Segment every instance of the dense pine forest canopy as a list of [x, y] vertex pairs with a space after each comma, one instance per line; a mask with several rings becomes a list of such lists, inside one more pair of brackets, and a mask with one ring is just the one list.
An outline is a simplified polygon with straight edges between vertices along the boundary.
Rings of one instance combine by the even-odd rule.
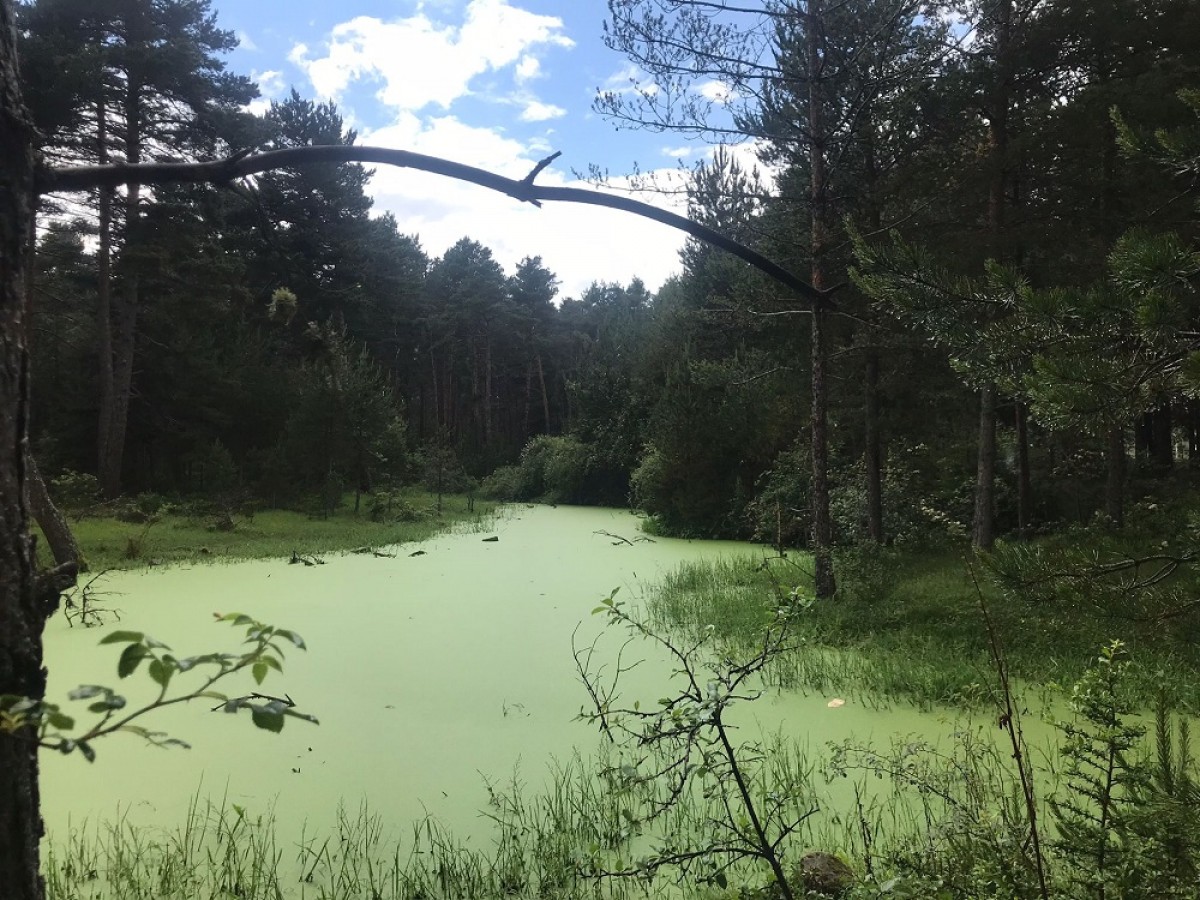
[[[1200, 22], [1192, 3], [981, 3], [954, 19], [895, 0], [864, 1], [796, 17], [743, 13], [716, 24], [685, 3], [655, 31], [633, 27], [654, 4], [613, 3], [610, 43], [643, 67], [662, 92], [600, 94], [596, 106], [618, 121], [756, 143], [762, 168], [750, 170], [720, 147], [689, 176], [689, 214], [836, 290], [836, 312], [802, 316], [775, 283], [695, 241], [682, 252], [683, 274], [652, 294], [640, 284], [597, 283], [577, 297], [559, 297], [556, 275], [532, 255], [508, 273], [469, 235], [434, 259], [388, 215], [372, 216], [365, 167], [347, 165], [268, 173], [241, 187], [137, 188], [44, 198], [32, 281], [33, 447], [45, 480], [78, 490], [78, 474], [94, 475], [101, 495], [147, 493], [293, 504], [427, 478], [449, 465], [460, 487], [479, 481], [497, 497], [636, 505], [670, 533], [754, 537], [789, 545], [810, 543], [814, 514], [827, 511], [825, 542], [884, 541], [959, 528], [987, 547], [997, 535], [1121, 515], [1130, 487], [1200, 453], [1200, 411], [1189, 394], [1195, 290], [1195, 207], [1186, 152], [1163, 162], [1196, 124]], [[21, 65], [44, 159], [56, 164], [208, 157], [225, 150], [355, 142], [336, 106], [292, 94], [257, 117], [245, 111], [256, 87], [221, 61], [234, 42], [203, 3], [114, 6], [43, 0], [18, 5]], [[731, 90], [723, 105], [668, 105], [666, 95], [715, 70]], [[825, 424], [819, 446], [810, 437], [817, 370]], [[813, 319], [824, 319], [819, 349], [809, 337]]]

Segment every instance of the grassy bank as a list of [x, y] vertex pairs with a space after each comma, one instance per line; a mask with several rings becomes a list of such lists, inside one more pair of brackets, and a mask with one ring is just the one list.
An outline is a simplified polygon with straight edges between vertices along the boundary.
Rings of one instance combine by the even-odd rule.
[[[886, 552], [867, 560], [843, 560], [843, 589], [834, 601], [809, 603], [797, 626], [798, 651], [775, 671], [779, 681], [816, 690], [909, 701], [922, 705], [974, 705], [988, 698], [996, 683], [980, 601], [982, 595], [1014, 677], [1030, 685], [1056, 690], [1073, 684], [1095, 660], [1098, 647], [1117, 637], [1124, 641], [1134, 662], [1128, 685], [1140, 704], [1151, 706], [1166, 688], [1174, 705], [1183, 708], [1200, 690], [1200, 653], [1187, 621], [1134, 620], [1086, 603], [1031, 602], [1015, 599], [990, 578], [986, 569], [961, 550]], [[802, 597], [810, 583], [804, 558], [760, 561], [744, 559], [686, 565], [670, 575], [649, 599], [649, 611], [658, 624], [696, 630], [712, 625], [717, 635], [735, 649], [749, 649], [773, 610], [795, 590]]]
[[[306, 555], [342, 552], [422, 540], [447, 529], [488, 522], [497, 504], [456, 495], [443, 495], [442, 510], [437, 512], [437, 496], [414, 488], [404, 492], [398, 503], [378, 521], [372, 519], [365, 501], [360, 512], [354, 513], [352, 495], [333, 513], [323, 518], [292, 510], [268, 509], [227, 518], [170, 506], [149, 513], [142, 522], [109, 515], [71, 517], [70, 524], [91, 571], [202, 561], [221, 561], [288, 556], [294, 551]], [[38, 548], [42, 564], [51, 563], [44, 542], [39, 535]]]

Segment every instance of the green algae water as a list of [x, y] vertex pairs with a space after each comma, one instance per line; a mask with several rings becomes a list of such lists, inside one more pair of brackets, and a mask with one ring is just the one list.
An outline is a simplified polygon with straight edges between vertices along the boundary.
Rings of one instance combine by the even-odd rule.
[[[749, 543], [641, 539], [636, 517], [622, 511], [518, 506], [499, 515], [488, 532], [449, 534], [395, 549], [395, 557], [327, 556], [325, 565], [309, 567], [273, 560], [119, 573], [105, 579], [106, 605], [120, 611], [121, 622], [101, 629], [70, 628], [59, 615], [46, 635], [51, 697], [57, 699], [81, 683], [109, 684], [136, 701], [153, 687], [143, 673], [118, 683], [114, 647], [97, 645], [103, 634], [116, 627], [145, 631], [183, 655], [234, 649], [242, 632], [213, 623], [213, 613], [241, 612], [303, 634], [309, 650], [289, 652], [283, 676], [272, 673], [260, 690], [290, 697], [321, 725], [290, 719], [281, 735], [256, 730], [246, 714], [228, 715], [198, 703], [158, 711], [139, 723], [189, 742], [193, 749], [158, 749], [131, 735], [117, 735], [97, 743], [98, 760], [90, 765], [78, 755], [43, 754], [43, 806], [52, 842], [86, 823], [122, 821], [138, 826], [169, 829], [181, 823], [194, 797], [213, 798], [256, 812], [272, 810], [284, 842], [333, 823], [339, 808], [366, 804], [396, 830], [431, 815], [465, 841], [486, 842], [490, 824], [479, 815], [487, 800], [485, 784], [519, 779], [533, 791], [547, 779], [550, 763], [594, 752], [599, 736], [576, 717], [589, 700], [577, 673], [571, 643], [588, 644], [605, 623], [589, 611], [615, 588], [633, 601], [682, 562], [766, 551]], [[852, 698], [832, 709], [826, 696], [785, 691], [738, 710], [745, 728], [781, 733], [820, 755], [826, 742], [847, 739], [884, 744], [897, 735], [936, 737], [957, 727], [949, 717], [898, 707], [880, 710]], [[621, 694], [651, 702], [662, 693], [671, 668], [662, 659], [651, 659], [625, 677]], [[218, 686], [230, 696], [256, 690], [248, 676], [244, 684]]]

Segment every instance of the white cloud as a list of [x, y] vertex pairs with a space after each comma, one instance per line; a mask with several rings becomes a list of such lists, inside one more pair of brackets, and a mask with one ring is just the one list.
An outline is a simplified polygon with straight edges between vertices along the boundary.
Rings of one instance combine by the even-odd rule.
[[238, 44], [238, 48], [247, 51], [257, 51], [260, 49], [247, 32], [243, 31], [239, 31], [235, 34]]
[[572, 47], [574, 42], [565, 35], [561, 18], [536, 14], [510, 5], [508, 0], [469, 0], [461, 26], [432, 20], [421, 8], [412, 16], [387, 21], [362, 15], [334, 27], [324, 55], [310, 56], [311, 49], [302, 43], [294, 47], [289, 59], [305, 71], [319, 95], [336, 100], [352, 82], [365, 79], [380, 82], [378, 96], [385, 104], [403, 110], [420, 110], [433, 104], [447, 110], [456, 99], [468, 95], [473, 77], [516, 64], [517, 72], [533, 73], [529, 49], [542, 46]]
[[619, 70], [605, 80], [604, 85], [598, 90], [598, 94], [639, 94], [652, 97], [658, 93], [660, 87], [651, 81], [648, 76], [635, 66], [631, 64]]
[[[522, 257], [539, 255], [562, 281], [562, 296], [577, 296], [594, 280], [626, 282], [638, 276], [653, 290], [679, 269], [678, 254], [685, 235], [667, 226], [615, 210], [569, 203], [546, 203], [540, 209], [478, 186], [428, 173], [378, 166], [369, 187], [377, 212], [392, 211], [403, 233], [418, 234], [426, 251], [436, 257], [465, 235], [489, 247], [510, 273]], [[450, 115], [424, 120], [404, 112], [393, 125], [363, 134], [363, 143], [400, 148], [447, 158], [517, 179], [525, 177], [544, 153], [493, 130], [471, 126]], [[539, 183], [588, 188], [552, 166], [538, 176]], [[683, 213], [685, 205], [683, 197], [650, 195], [638, 198]], [[676, 168], [657, 173], [664, 182], [677, 184], [682, 175]], [[628, 179], [613, 179], [615, 188], [627, 187]]]
[[682, 159], [687, 158], [698, 152], [700, 148], [692, 146], [681, 146], [676, 148], [666, 147], [662, 148], [661, 152], [665, 156], [678, 159]]
[[695, 91], [708, 100], [725, 105], [740, 96], [727, 83], [716, 79], [711, 79], [696, 86]]
[[527, 102], [519, 117], [522, 122], [539, 122], [561, 117], [566, 114], [566, 110], [558, 106], [534, 100]]
[[269, 70], [260, 72], [255, 70], [251, 72], [250, 78], [257, 84], [261, 95], [265, 98], [272, 99], [279, 97], [285, 90], [285, 83], [282, 73], [276, 70]]
[[524, 55], [517, 64], [514, 73], [514, 77], [518, 83], [523, 83], [539, 77], [541, 75], [539, 58], [531, 55]]

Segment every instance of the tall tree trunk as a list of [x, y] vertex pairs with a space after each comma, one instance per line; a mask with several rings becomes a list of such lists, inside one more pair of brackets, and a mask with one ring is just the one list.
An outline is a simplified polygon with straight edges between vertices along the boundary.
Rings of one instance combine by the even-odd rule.
[[[826, 373], [828, 351], [825, 332], [827, 316], [822, 304], [814, 304], [811, 317], [811, 387], [812, 394], [811, 435], [812, 478], [811, 489], [812, 515], [812, 549], [814, 560], [814, 593], [819, 600], [834, 597], [836, 586], [832, 557], [832, 530], [828, 478], [828, 387]], [[825, 254], [828, 244], [827, 178], [824, 141], [823, 102], [820, 91], [821, 56], [820, 52], [823, 0], [809, 0], [806, 36], [809, 121], [811, 227], [812, 285], [819, 290], [826, 289]]]
[[[77, 542], [65, 518], [51, 500], [46, 484], [33, 455], [31, 447], [27, 446], [26, 479], [27, 498], [31, 514], [43, 533], [56, 563], [73, 565], [77, 571], [86, 570], [86, 565], [82, 562]], [[36, 245], [36, 216], [30, 216], [26, 244], [29, 263], [25, 267], [23, 286], [24, 303], [22, 327], [26, 353], [33, 354], [34, 290], [34, 266], [32, 262]]]
[[1152, 426], [1153, 430], [1152, 445], [1153, 460], [1157, 468], [1164, 471], [1172, 469], [1174, 464], [1174, 426], [1172, 408], [1169, 401], [1164, 401], [1163, 405], [1152, 413]]
[[[137, 231], [140, 214], [141, 185], [129, 182], [124, 200], [125, 232], [120, 290], [111, 295], [112, 322], [111, 411], [104, 454], [101, 458], [99, 477], [101, 488], [107, 497], [120, 495], [129, 408], [131, 398], [139, 299], [139, 278], [134, 248], [138, 238]], [[127, 74], [123, 98], [125, 155], [127, 163], [136, 164], [142, 162], [142, 145], [141, 114], [142, 85], [138, 75], [132, 71]]]
[[542, 398], [544, 421], [544, 431], [549, 434], [551, 430], [550, 415], [550, 407], [546, 382], [541, 354], [539, 352], [536, 357], [536, 362]]
[[1190, 466], [1195, 467], [1200, 461], [1200, 401], [1192, 400], [1187, 400], [1185, 407], [1187, 427], [1188, 447], [1188, 460]]
[[493, 401], [493, 373], [492, 342], [490, 333], [485, 342], [485, 369], [483, 405], [484, 413], [484, 446], [490, 453], [494, 440]]
[[[29, 360], [23, 337], [23, 273], [30, 261], [27, 255], [27, 233], [34, 212], [32, 127], [23, 106], [17, 69], [13, 6], [6, 0], [0, 0], [0, 694], [43, 699], [47, 677], [43, 665], [42, 634], [47, 609], [37, 596], [26, 500], [27, 425], [29, 414]], [[35, 728], [26, 726], [9, 731], [0, 729], [0, 887], [6, 900], [44, 900], [44, 887], [40, 874], [39, 842], [44, 830], [41, 818]]]
[[[97, 473], [103, 473], [109, 454], [108, 446], [112, 427], [114, 402], [112, 304], [112, 217], [114, 190], [110, 187], [101, 187], [98, 192], [98, 238], [97, 265], [98, 269], [96, 326], [98, 343], [99, 381], [97, 440]], [[106, 106], [103, 94], [97, 104], [97, 125], [98, 159], [100, 164], [108, 163], [108, 135]]]
[[[1008, 127], [1012, 82], [1011, 40], [1013, 0], [999, 0], [995, 9], [996, 20], [995, 70], [988, 111], [988, 132], [990, 172], [987, 217], [992, 256], [999, 261], [1010, 256], [1006, 232], [1006, 192], [1009, 180], [1008, 163], [1009, 136]], [[981, 390], [978, 444], [977, 476], [972, 535], [972, 544], [979, 549], [990, 549], [994, 543], [995, 449], [996, 420], [995, 415], [996, 397], [994, 384], [989, 384]]]
[[883, 517], [882, 486], [882, 453], [879, 423], [879, 397], [878, 393], [879, 353], [873, 345], [867, 350], [864, 385], [864, 410], [865, 448], [864, 453], [867, 508], [867, 532], [869, 539], [877, 544], [883, 544], [885, 540]]
[[1018, 531], [1021, 539], [1028, 539], [1032, 520], [1032, 491], [1029, 456], [1028, 407], [1022, 402], [1018, 401], [1015, 405], [1015, 420], [1018, 480]]
[[532, 358], [526, 361], [526, 368], [525, 375], [522, 435], [523, 441], [529, 439], [531, 428], [532, 390], [533, 364]]
[[990, 550], [994, 543], [994, 493], [996, 446], [996, 385], [988, 383], [980, 392], [979, 438], [974, 522], [972, 536], [972, 545], [979, 549]]
[[1107, 515], [1116, 528], [1123, 527], [1123, 511], [1125, 464], [1125, 436], [1123, 427], [1114, 427], [1109, 430], [1106, 456], [1107, 473], [1105, 499]]

